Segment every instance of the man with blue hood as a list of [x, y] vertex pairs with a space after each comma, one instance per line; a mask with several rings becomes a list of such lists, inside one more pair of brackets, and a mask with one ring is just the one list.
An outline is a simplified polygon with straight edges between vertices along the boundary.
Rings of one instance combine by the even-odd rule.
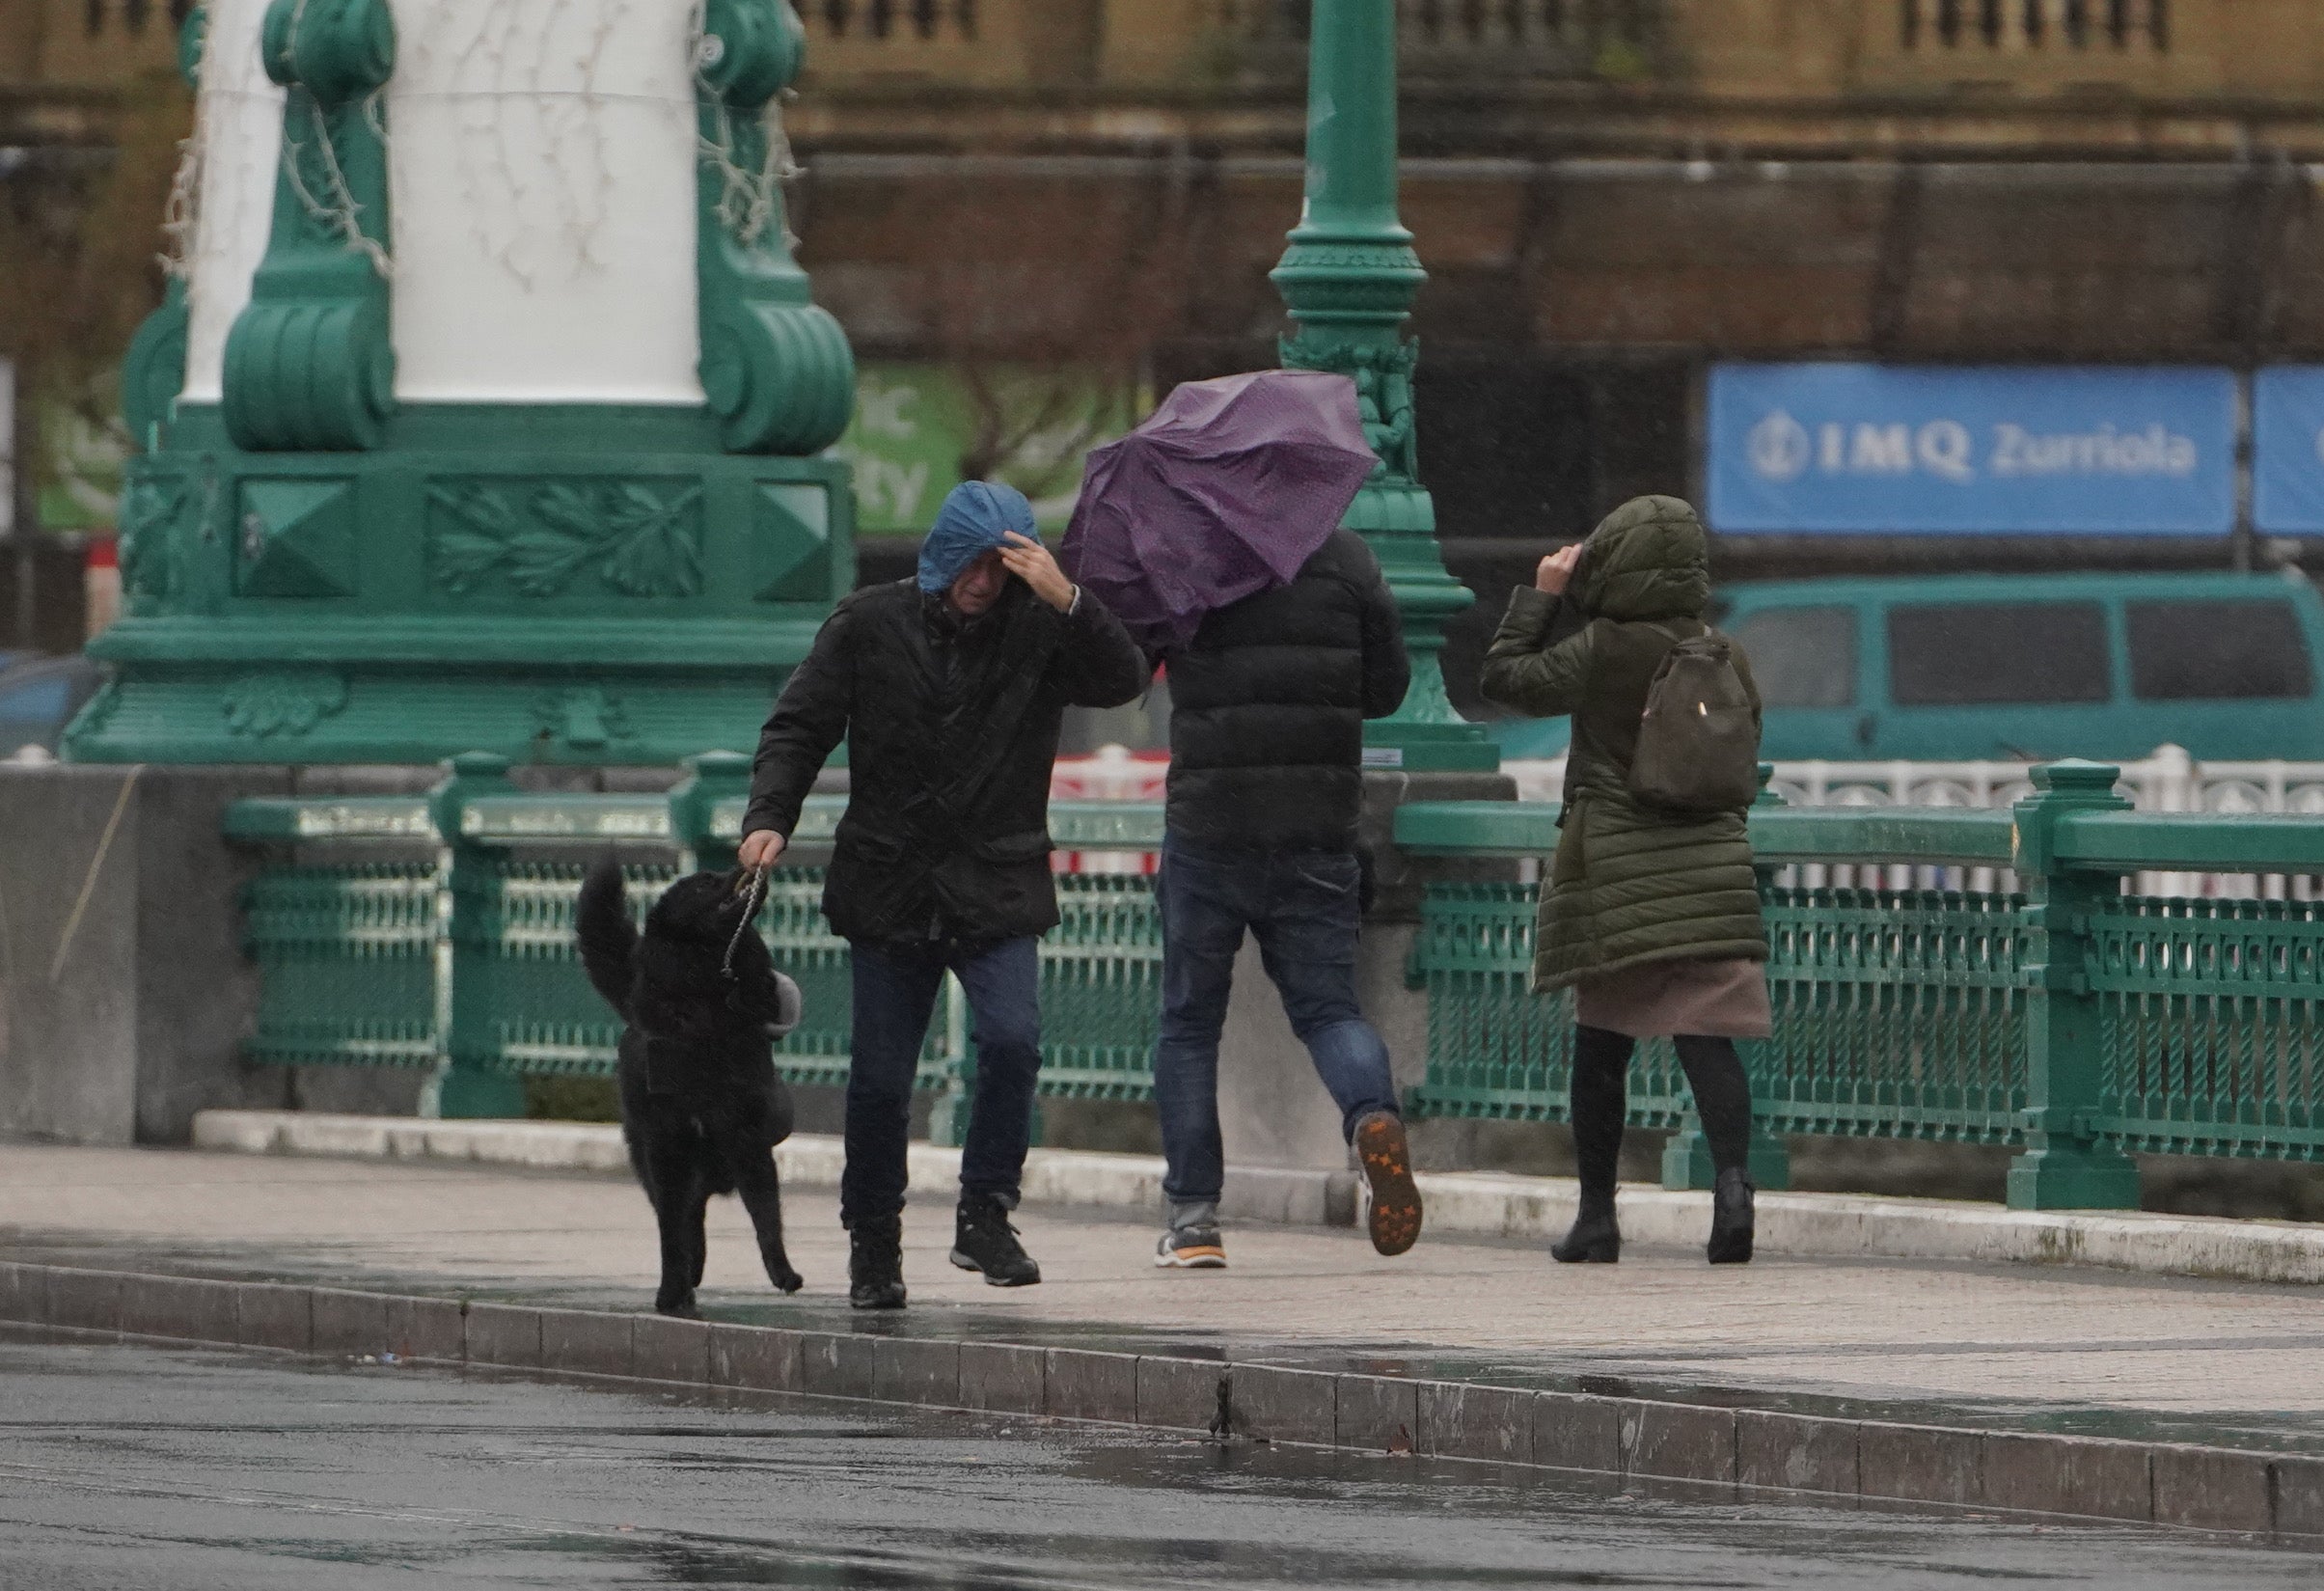
[[1115, 707], [1138, 696], [1150, 675], [1143, 655], [1105, 606], [1068, 581], [1040, 540], [1029, 503], [1009, 485], [971, 480], [949, 493], [922, 548], [916, 578], [859, 590], [840, 602], [784, 689], [761, 734], [739, 858], [747, 867], [769, 867], [782, 853], [819, 769], [844, 737], [849, 747], [850, 801], [834, 838], [822, 910], [853, 950], [853, 1044], [846, 1098], [841, 1219], [851, 1235], [850, 1300], [857, 1308], [902, 1307], [901, 1225], [913, 1080], [944, 973], [958, 976], [973, 1017], [977, 1078], [964, 1150], [952, 1263], [1006, 1287], [1041, 1279], [1013, 1227], [1040, 1057], [1037, 939], [1059, 920], [1046, 829], [1051, 774], [1065, 706]]

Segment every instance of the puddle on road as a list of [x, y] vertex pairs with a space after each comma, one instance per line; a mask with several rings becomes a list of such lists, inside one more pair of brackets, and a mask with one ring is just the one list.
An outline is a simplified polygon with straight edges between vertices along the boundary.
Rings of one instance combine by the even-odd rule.
[[70, 1572], [22, 1584], [214, 1586], [303, 1581], [367, 1589], [417, 1569], [433, 1582], [502, 1585], [818, 1586], [979, 1591], [1209, 1587], [1727, 1587], [1919, 1591], [2007, 1580], [2125, 1591], [2313, 1586], [2315, 1558], [2148, 1529], [1754, 1500], [1685, 1486], [1626, 1490], [1618, 1480], [1411, 1458], [1238, 1444], [1118, 1429], [784, 1398], [305, 1362], [137, 1347], [37, 1347], [17, 1340], [0, 1348], [0, 1581], [50, 1561]]

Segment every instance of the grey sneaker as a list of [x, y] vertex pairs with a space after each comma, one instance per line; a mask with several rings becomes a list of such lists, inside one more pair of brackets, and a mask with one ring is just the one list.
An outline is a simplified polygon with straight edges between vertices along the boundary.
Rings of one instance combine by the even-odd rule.
[[1155, 1264], [1162, 1268], [1203, 1269], [1224, 1268], [1227, 1262], [1219, 1230], [1215, 1223], [1172, 1228], [1162, 1235], [1157, 1247]]

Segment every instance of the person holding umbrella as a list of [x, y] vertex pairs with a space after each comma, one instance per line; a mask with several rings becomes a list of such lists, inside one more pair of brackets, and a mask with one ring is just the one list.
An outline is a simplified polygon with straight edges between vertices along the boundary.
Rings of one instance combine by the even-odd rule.
[[1217, 1212], [1225, 1167], [1217, 1096], [1218, 1051], [1236, 955], [1247, 931], [1336, 1109], [1370, 1187], [1370, 1238], [1381, 1254], [1403, 1253], [1417, 1240], [1422, 1217], [1386, 1046], [1358, 1007], [1354, 979], [1363, 876], [1355, 846], [1364, 720], [1395, 711], [1410, 680], [1394, 602], [1369, 546], [1338, 524], [1377, 460], [1365, 442], [1353, 382], [1327, 372], [1281, 370], [1182, 385], [1135, 433], [1092, 453], [1062, 558], [1167, 668], [1172, 699], [1165, 836], [1156, 888], [1163, 933], [1163, 1005], [1154, 1069], [1169, 1219], [1155, 1254], [1161, 1267], [1216, 1268], [1226, 1264]]
[[963, 1155], [952, 1263], [1006, 1287], [1042, 1279], [1011, 1223], [1027, 1148], [1040, 1040], [1037, 938], [1059, 920], [1046, 829], [1049, 789], [1064, 706], [1117, 706], [1137, 697], [1151, 676], [1144, 657], [1105, 605], [1067, 579], [1039, 539], [1029, 503], [1008, 485], [969, 481], [949, 493], [922, 548], [916, 578], [857, 590], [840, 602], [786, 685], [761, 734], [738, 860], [763, 869], [780, 858], [819, 768], [844, 736], [850, 749], [851, 791], [827, 874], [823, 912], [852, 948], [853, 1043], [846, 1100], [841, 1218], [851, 1236], [850, 1303], [858, 1308], [902, 1307], [901, 1233], [913, 1080], [943, 974], [959, 978], [974, 1019], [976, 1084]]

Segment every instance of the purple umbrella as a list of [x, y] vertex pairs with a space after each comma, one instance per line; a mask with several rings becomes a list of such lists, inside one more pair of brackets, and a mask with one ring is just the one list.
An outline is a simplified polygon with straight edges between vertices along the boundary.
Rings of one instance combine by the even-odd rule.
[[1377, 460], [1363, 434], [1353, 381], [1342, 374], [1280, 369], [1181, 384], [1136, 430], [1089, 453], [1079, 499], [1059, 552], [1064, 570], [1108, 607], [1142, 644], [1157, 649], [1187, 642], [1207, 613], [1289, 581], [1337, 528]]

